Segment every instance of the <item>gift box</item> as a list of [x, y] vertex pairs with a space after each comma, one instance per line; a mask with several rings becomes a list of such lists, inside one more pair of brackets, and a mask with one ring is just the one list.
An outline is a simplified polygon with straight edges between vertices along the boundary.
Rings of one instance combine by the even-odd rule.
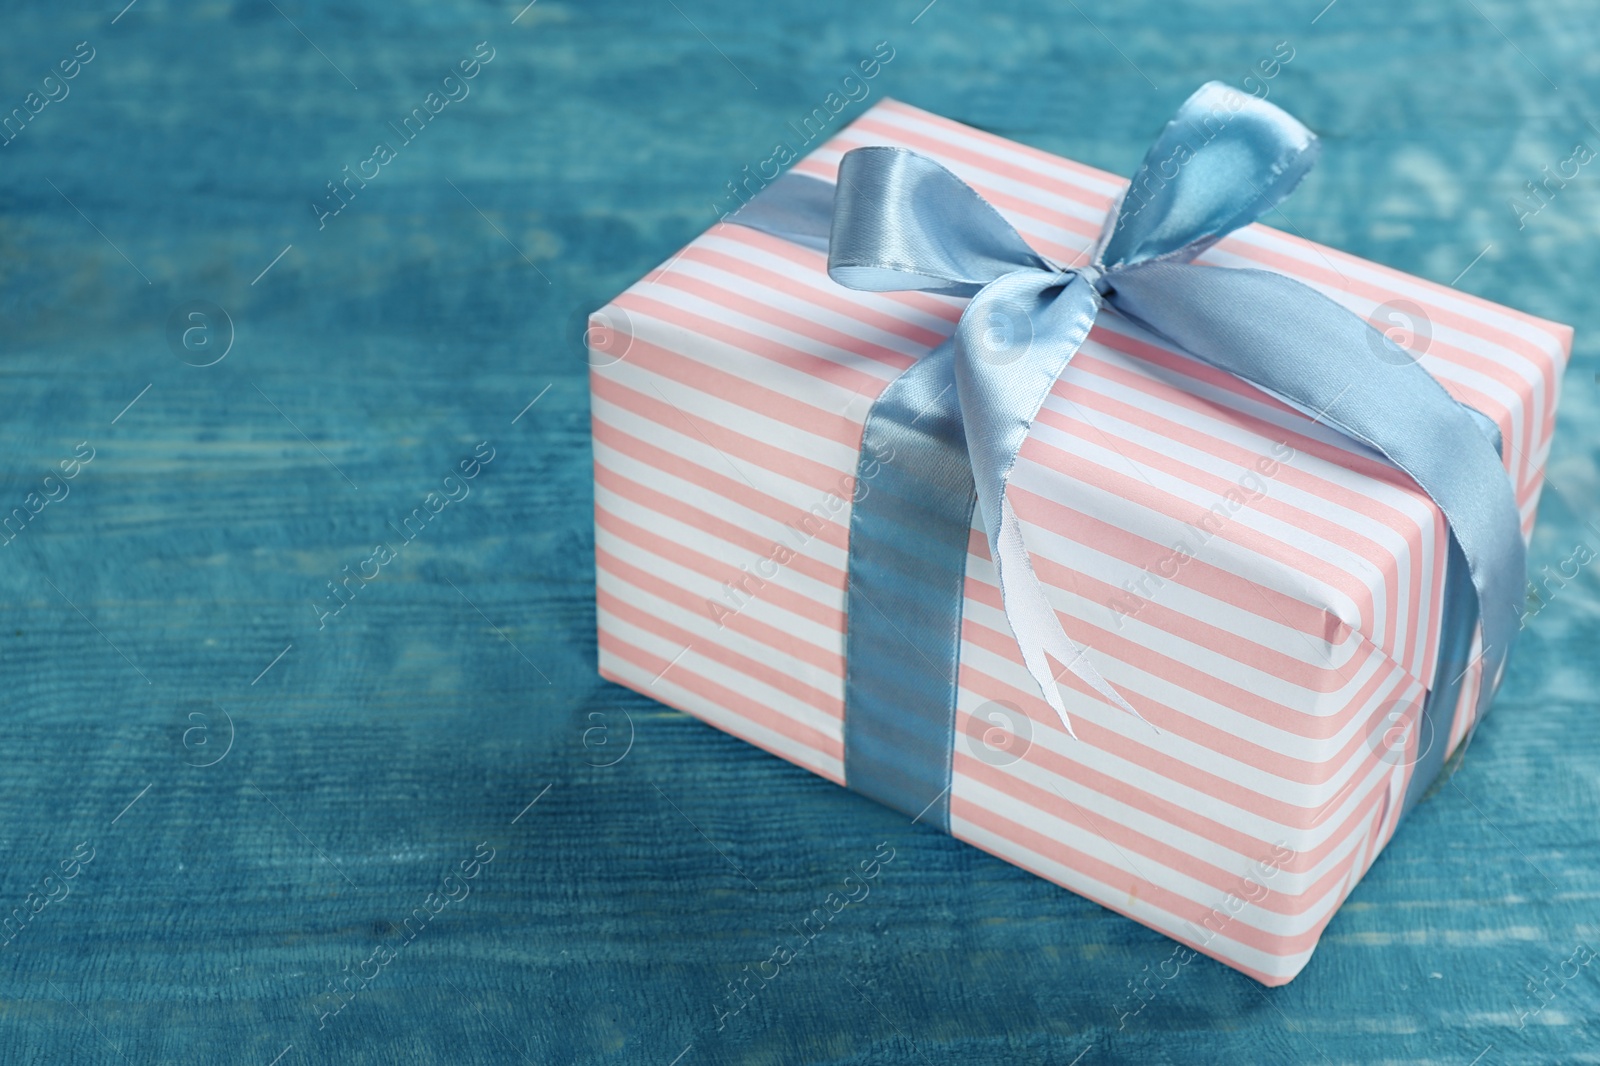
[[[1007, 621], [983, 520], [973, 515], [961, 583], [953, 718], [931, 742], [948, 750], [938, 811], [949, 834], [1136, 920], [1271, 986], [1290, 981], [1410, 806], [1475, 726], [1488, 661], [1441, 507], [1382, 452], [1337, 431], [1315, 412], [1255, 387], [1122, 316], [1103, 313], [1047, 397], [1022, 444], [1006, 488], [1050, 608], [1134, 715], [1063, 669], [1060, 689], [1072, 726], [1045, 702]], [[721, 220], [591, 318], [589, 335], [595, 483], [599, 672], [839, 784], [853, 787], [846, 748], [851, 516], [875, 488], [863, 448], [866, 417], [890, 382], [952, 335], [966, 300], [927, 292], [863, 292], [832, 281], [823, 246], [734, 219]], [[1234, 231], [1195, 260], [1201, 266], [1267, 271], [1294, 279], [1386, 332], [1366, 351], [1328, 356], [1414, 363], [1494, 424], [1524, 538], [1531, 535], [1572, 330], [1257, 223]], [[1130, 182], [887, 99], [797, 162], [792, 173], [832, 186], [846, 152], [874, 145], [908, 149], [941, 165], [976, 191], [1050, 263], [1084, 263]], [[746, 168], [729, 191], [755, 201], [768, 181]], [[900, 629], [892, 612], [869, 621], [881, 633]], [[906, 718], [922, 713], [908, 690]]]

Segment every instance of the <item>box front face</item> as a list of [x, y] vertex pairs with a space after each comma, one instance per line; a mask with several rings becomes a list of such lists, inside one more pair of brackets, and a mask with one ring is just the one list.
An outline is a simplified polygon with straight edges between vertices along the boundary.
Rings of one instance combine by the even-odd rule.
[[[1438, 510], [1392, 466], [1306, 417], [1106, 314], [1053, 393], [1019, 459], [1011, 489], [1041, 578], [1068, 631], [1147, 718], [1148, 726], [1073, 689], [1066, 692], [1080, 740], [1072, 741], [1032, 687], [1003, 616], [982, 530], [974, 529], [969, 557], [951, 810], [952, 833], [1275, 984], [1301, 968], [1322, 928], [1394, 829], [1414, 752], [1392, 753], [1380, 735], [1434, 675], [1445, 538]], [[888, 381], [952, 331], [961, 303], [922, 294], [859, 294], [830, 282], [822, 255], [736, 225], [719, 224], [598, 314], [592, 376], [601, 672], [841, 784], [847, 528], [862, 421]], [[1531, 528], [1569, 332], [1255, 225], [1217, 246], [1202, 261], [1288, 273], [1381, 324], [1396, 307], [1427, 326], [1421, 362], [1455, 394], [1498, 421], [1527, 531]], [[1120, 184], [1108, 176], [887, 101], [796, 166], [829, 181], [844, 150], [893, 143], [931, 155], [974, 186], [1045, 255], [1070, 264], [1090, 245]], [[1454, 746], [1468, 724], [1463, 712], [1443, 743]]]

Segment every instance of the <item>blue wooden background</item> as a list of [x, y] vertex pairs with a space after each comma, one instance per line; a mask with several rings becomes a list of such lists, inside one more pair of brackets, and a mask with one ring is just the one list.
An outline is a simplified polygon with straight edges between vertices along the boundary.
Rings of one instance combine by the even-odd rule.
[[[1523, 184], [1600, 142], [1600, 23], [1579, 0], [1168, 4], [954, 0], [749, 5], [731, 0], [453, 3], [279, 0], [11, 0], [0, 15], [0, 115], [22, 108], [0, 153], [0, 506], [32, 514], [0, 551], [0, 915], [0, 1063], [1192, 1063], [1540, 1063], [1600, 1061], [1600, 908], [1597, 578], [1590, 567], [1546, 597], [1463, 770], [1404, 825], [1293, 985], [1271, 991], [1204, 959], [1131, 995], [1171, 954], [1164, 938], [596, 677], [583, 316], [706, 227], [723, 189], [885, 39], [896, 51], [872, 90], [1124, 174], [1166, 116], [1203, 79], [1243, 80], [1288, 41], [1270, 93], [1326, 137], [1325, 161], [1285, 209], [1306, 236], [1578, 326], [1534, 567], [1600, 547], [1597, 407], [1600, 162], [1582, 168], [1535, 213], [1511, 206]], [[482, 42], [493, 60], [335, 216], [310, 207]], [[735, 1014], [731, 990], [882, 841], [894, 851], [872, 888]], [[392, 530], [482, 441], [495, 458], [408, 544]], [[402, 548], [332, 617], [327, 583], [366, 567], [378, 541]], [[93, 57], [67, 82], [44, 80], [76, 51]]]

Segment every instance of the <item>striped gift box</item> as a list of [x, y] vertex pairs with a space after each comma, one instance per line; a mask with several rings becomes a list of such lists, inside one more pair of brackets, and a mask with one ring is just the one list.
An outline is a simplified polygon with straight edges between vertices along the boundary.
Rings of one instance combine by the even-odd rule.
[[[1038, 695], [1007, 627], [983, 529], [972, 529], [966, 579], [951, 806], [951, 834], [1185, 943], [1270, 985], [1286, 983], [1305, 965], [1323, 929], [1396, 829], [1413, 763], [1426, 743], [1457, 747], [1471, 725], [1479, 666], [1469, 666], [1448, 737], [1411, 729], [1437, 660], [1448, 533], [1439, 510], [1412, 481], [1374, 453], [1240, 381], [1198, 362], [1114, 315], [1105, 313], [1044, 406], [1010, 481], [1038, 574], [1068, 633], [1149, 722], [1119, 712], [1064, 675], [1076, 741]], [[825, 255], [737, 225], [719, 222], [590, 320], [600, 673], [841, 784], [847, 531], [862, 427], [870, 403], [899, 372], [953, 331], [962, 301], [925, 294], [852, 292], [827, 278]], [[1222, 241], [1198, 262], [1273, 270], [1300, 280], [1385, 329], [1397, 312], [1414, 324], [1406, 346], [1453, 395], [1496, 420], [1528, 535], [1533, 525], [1571, 330], [1255, 224]], [[796, 164], [795, 171], [832, 182], [843, 153], [869, 144], [907, 147], [935, 159], [977, 190], [1042, 254], [1065, 264], [1083, 260], [1125, 180], [887, 100]]]

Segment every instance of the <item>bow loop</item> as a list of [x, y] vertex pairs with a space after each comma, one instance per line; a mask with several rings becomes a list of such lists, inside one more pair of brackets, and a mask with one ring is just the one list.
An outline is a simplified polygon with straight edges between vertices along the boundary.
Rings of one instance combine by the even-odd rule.
[[829, 274], [836, 282], [851, 288], [872, 291], [920, 290], [969, 298], [995, 279], [1025, 268], [1047, 271], [1051, 269], [996, 210], [956, 176], [932, 160], [901, 148], [870, 147], [853, 150], [841, 159], [829, 250]]
[[1218, 82], [1209, 82], [1188, 98], [1152, 145], [1101, 238], [1101, 253], [1095, 258], [1111, 271], [1155, 259], [1191, 260], [1232, 231], [1250, 223], [1287, 197], [1316, 162], [1320, 149], [1316, 137], [1304, 125], [1275, 106]]

